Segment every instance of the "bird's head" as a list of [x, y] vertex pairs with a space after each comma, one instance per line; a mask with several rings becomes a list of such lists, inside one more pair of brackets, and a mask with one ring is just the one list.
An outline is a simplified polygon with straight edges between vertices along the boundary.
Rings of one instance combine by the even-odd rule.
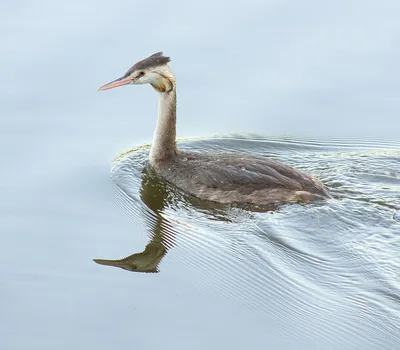
[[151, 84], [156, 91], [163, 93], [171, 91], [175, 85], [175, 80], [172, 72], [168, 65], [170, 58], [163, 56], [163, 52], [158, 52], [136, 63], [121, 77], [99, 88], [99, 90], [106, 90], [117, 87], [130, 84]]

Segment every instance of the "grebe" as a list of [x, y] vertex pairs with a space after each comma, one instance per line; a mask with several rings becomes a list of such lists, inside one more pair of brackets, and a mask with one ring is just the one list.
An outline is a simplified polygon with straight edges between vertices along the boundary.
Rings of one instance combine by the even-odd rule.
[[170, 58], [163, 56], [163, 52], [158, 52], [136, 63], [121, 77], [99, 88], [99, 90], [105, 90], [129, 84], [150, 84], [159, 93], [158, 112], [158, 118], [149, 157], [149, 164], [160, 178], [169, 182], [189, 194], [201, 199], [224, 203], [232, 203], [262, 205], [269, 205], [279, 203], [289, 203], [304, 202], [331, 197], [320, 181], [307, 174], [296, 170], [275, 160], [244, 153], [230, 153], [204, 154], [196, 152], [186, 152], [178, 150], [176, 146], [176, 82], [172, 71], [168, 65]]

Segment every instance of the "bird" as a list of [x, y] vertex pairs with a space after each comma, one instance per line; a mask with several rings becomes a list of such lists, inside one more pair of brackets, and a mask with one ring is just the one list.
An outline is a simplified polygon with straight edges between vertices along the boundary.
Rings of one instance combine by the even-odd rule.
[[179, 150], [176, 143], [176, 106], [177, 100], [176, 79], [168, 63], [172, 60], [160, 51], [135, 63], [123, 76], [100, 87], [100, 91], [106, 90], [126, 85], [135, 85], [150, 84], [158, 94], [158, 116], [152, 144], [150, 150], [148, 163], [152, 170], [163, 180], [178, 188], [187, 194], [203, 200], [227, 204], [238, 204], [266, 206], [270, 205], [294, 203], [308, 203], [315, 200], [322, 200], [330, 198], [329, 191], [319, 180], [308, 174], [276, 160], [261, 156], [242, 152], [222, 152], [212, 153], [190, 152]]

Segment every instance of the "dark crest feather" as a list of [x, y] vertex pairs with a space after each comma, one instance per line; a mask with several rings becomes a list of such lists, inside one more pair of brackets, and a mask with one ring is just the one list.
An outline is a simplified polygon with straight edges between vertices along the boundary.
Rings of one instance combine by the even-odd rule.
[[158, 66], [164, 65], [170, 62], [170, 57], [163, 56], [163, 52], [160, 51], [136, 63], [128, 70], [124, 76], [125, 77], [129, 76], [131, 73], [137, 70], [145, 69]]

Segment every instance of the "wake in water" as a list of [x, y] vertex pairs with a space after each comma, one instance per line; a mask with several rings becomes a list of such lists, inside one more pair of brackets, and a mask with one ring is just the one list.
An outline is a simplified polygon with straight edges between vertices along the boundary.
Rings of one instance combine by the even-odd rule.
[[339, 140], [322, 143], [311, 140], [289, 141], [285, 139], [249, 139], [237, 137], [182, 142], [181, 147], [191, 150], [210, 151], [245, 151], [278, 159], [299, 169], [305, 169], [322, 180], [335, 198], [323, 203], [277, 207], [264, 211], [257, 207], [241, 208], [200, 201], [159, 180], [145, 168], [148, 152], [146, 147], [127, 154], [115, 163], [112, 170], [112, 178], [118, 191], [118, 205], [135, 220], [145, 217], [150, 234], [150, 241], [143, 251], [119, 260], [95, 260], [100, 264], [114, 266], [137, 272], [160, 272], [160, 264], [165, 268], [184, 269], [188, 265], [202, 276], [209, 292], [229, 298], [250, 310], [273, 318], [275, 322], [282, 322], [283, 330], [288, 322], [297, 332], [285, 336], [312, 340], [318, 338], [328, 344], [331, 339], [336, 346], [359, 348], [363, 343], [366, 349], [394, 349], [399, 342], [400, 288], [398, 281], [400, 240], [398, 234], [400, 230], [400, 146], [395, 144], [370, 144]]

